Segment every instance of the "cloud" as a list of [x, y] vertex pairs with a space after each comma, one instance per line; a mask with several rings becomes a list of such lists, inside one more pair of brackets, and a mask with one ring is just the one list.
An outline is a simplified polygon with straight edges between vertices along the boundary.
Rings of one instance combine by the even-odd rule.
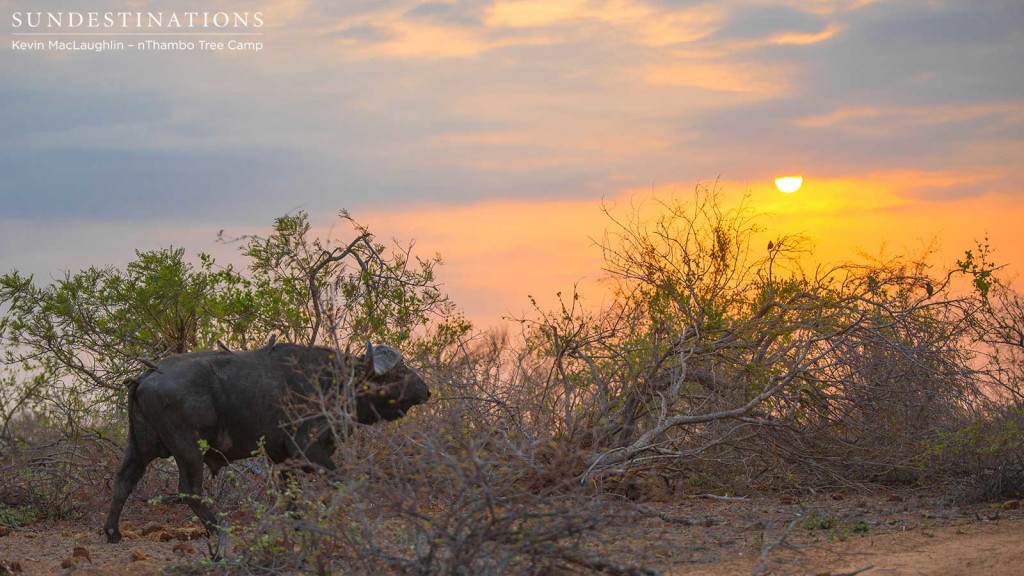
[[1024, 88], [1024, 78], [1012, 72], [1015, 65], [1013, 55], [1024, 49], [1024, 38], [1014, 32], [1024, 25], [1024, 10], [998, 2], [965, 6], [958, 3], [893, 2], [873, 4], [843, 16], [844, 32], [815, 52], [782, 52], [771, 56], [778, 57], [791, 56], [805, 66], [807, 82], [819, 96], [843, 98], [884, 98], [897, 104], [926, 105], [940, 103], [964, 103], [998, 100], [1019, 95]]
[[679, 57], [670, 64], [649, 65], [645, 70], [645, 81], [654, 86], [677, 86], [692, 87], [717, 92], [746, 93], [756, 95], [759, 100], [779, 95], [792, 89], [792, 82], [788, 75], [781, 67], [774, 69], [748, 64], [732, 62], [726, 59], [718, 61], [709, 61], [705, 59], [696, 59], [687, 61]]
[[[1019, 192], [1024, 169], [1010, 159], [1022, 150], [1021, 130], [1024, 77], [1009, 70], [1016, 60], [1008, 55], [1024, 53], [1024, 38], [1003, 33], [1003, 29], [1024, 23], [1019, 9], [1007, 3], [969, 6], [974, 16], [962, 18], [966, 8], [957, 3], [881, 2], [857, 7], [849, 6], [826, 14], [828, 25], [836, 33], [812, 45], [746, 45], [734, 42], [722, 60], [760, 72], [762, 81], [773, 76], [765, 71], [782, 66], [776, 89], [757, 87], [755, 94], [773, 96], [734, 104], [683, 118], [677, 129], [708, 150], [728, 151], [735, 162], [721, 168], [736, 177], [765, 177], [782, 165], [799, 171], [803, 165], [819, 167], [837, 175], [883, 169], [998, 168], [999, 175], [980, 186], [932, 191], [942, 199], [954, 194], [983, 194], [990, 191]], [[946, 35], [935, 23], [954, 28], [962, 20], [965, 29]], [[714, 153], [694, 149], [697, 158], [715, 157]], [[709, 39], [702, 42], [715, 45], [721, 41]], [[680, 153], [693, 147], [682, 145]]]
[[0, 156], [0, 173], [5, 174], [3, 200], [5, 216], [10, 218], [67, 220], [75, 218], [153, 220], [170, 218], [235, 221], [241, 218], [265, 218], [295, 205], [295, 200], [280, 197], [280, 193], [295, 176], [287, 164], [271, 155], [226, 153], [216, 155], [161, 152], [65, 149], [20, 153], [12, 150]]
[[52, 135], [86, 128], [156, 122], [168, 118], [171, 108], [167, 101], [158, 94], [150, 93], [146, 106], [140, 106], [136, 95], [116, 91], [75, 93], [35, 87], [24, 87], [12, 85], [0, 85], [0, 131], [5, 137], [0, 143], [0, 148], [18, 138], [35, 134]]
[[969, 2], [952, 2], [926, 3], [921, 1], [880, 3], [855, 13], [855, 18], [864, 24], [860, 29], [862, 38], [884, 48], [898, 48], [920, 50], [930, 45], [942, 48], [954, 48], [962, 46], [988, 47], [1012, 40], [1018, 35], [1020, 22], [1024, 22], [1024, 5], [1010, 0], [993, 0], [982, 5]]
[[349, 41], [364, 45], [368, 44], [372, 45], [379, 44], [395, 40], [397, 36], [396, 32], [389, 28], [379, 26], [365, 25], [353, 26], [334, 31], [328, 34], [327, 37], [343, 41]]
[[479, 26], [484, 22], [486, 4], [469, 2], [426, 2], [417, 5], [406, 12], [403, 16], [408, 19], [419, 19], [452, 25], [467, 26]]
[[800, 10], [786, 5], [765, 5], [745, 6], [737, 8], [724, 24], [711, 37], [715, 40], [732, 40], [761, 39], [786, 34], [816, 34], [826, 30], [828, 23], [826, 19], [818, 15]]
[[498, 0], [490, 9], [487, 22], [490, 27], [539, 27], [548, 26], [570, 20], [577, 19], [587, 13], [585, 0], [566, 0], [558, 2], [551, 2], [543, 0]]

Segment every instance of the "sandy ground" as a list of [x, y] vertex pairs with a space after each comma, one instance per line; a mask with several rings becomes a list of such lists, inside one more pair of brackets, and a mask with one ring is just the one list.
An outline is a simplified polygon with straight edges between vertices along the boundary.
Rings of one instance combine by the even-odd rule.
[[975, 522], [924, 530], [894, 532], [839, 542], [825, 542], [795, 550], [785, 549], [769, 554], [766, 560], [762, 560], [759, 553], [720, 562], [669, 570], [668, 574], [683, 574], [700, 576], [768, 574], [807, 574], [835, 576], [860, 574], [897, 576], [924, 575], [933, 576], [982, 574], [986, 576], [1018, 576], [1024, 573], [1024, 521], [1016, 519], [999, 522]]
[[[693, 525], [675, 524], [654, 519], [612, 535], [618, 562], [629, 563], [632, 549], [643, 562], [667, 575], [855, 575], [947, 575], [978, 574], [1004, 576], [1024, 574], [1024, 512], [1017, 501], [958, 507], [944, 506], [941, 501], [904, 494], [864, 496], [836, 496], [800, 501], [788, 498], [723, 500], [711, 497], [691, 497], [679, 502], [652, 506], [671, 517], [693, 519]], [[37, 523], [0, 535], [0, 574], [155, 575], [169, 565], [201, 558], [207, 549], [207, 541], [182, 505], [147, 506], [134, 506], [121, 526], [126, 538], [121, 544], [108, 545], [100, 534], [101, 511], [83, 520]]]

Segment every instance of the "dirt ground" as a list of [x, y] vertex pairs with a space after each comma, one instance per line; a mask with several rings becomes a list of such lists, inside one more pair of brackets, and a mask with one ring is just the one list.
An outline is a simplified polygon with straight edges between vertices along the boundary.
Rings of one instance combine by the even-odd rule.
[[738, 550], [735, 557], [705, 564], [667, 568], [665, 574], [706, 576], [783, 574], [833, 576], [862, 574], [900, 576], [923, 575], [931, 576], [981, 574], [988, 576], [1018, 576], [1024, 573], [1024, 519], [1020, 515], [993, 520], [970, 518], [945, 519], [920, 517], [880, 528], [873, 528], [867, 533], [840, 538], [827, 536], [809, 539], [798, 527], [780, 546], [778, 535], [759, 550], [755, 547]]
[[[711, 496], [692, 496], [673, 503], [650, 504], [650, 509], [660, 515], [607, 535], [608, 553], [621, 564], [641, 562], [667, 575], [855, 575], [949, 575], [982, 573], [988, 576], [1024, 575], [1024, 514], [1019, 501], [953, 506], [938, 498], [896, 492], [888, 494], [823, 496], [816, 498], [723, 498]], [[0, 574], [154, 575], [173, 563], [198, 560], [207, 550], [207, 542], [183, 505], [136, 506], [130, 507], [122, 524], [125, 540], [118, 545], [107, 545], [97, 529], [102, 521], [102, 510], [83, 520], [38, 523], [9, 532], [0, 529]]]

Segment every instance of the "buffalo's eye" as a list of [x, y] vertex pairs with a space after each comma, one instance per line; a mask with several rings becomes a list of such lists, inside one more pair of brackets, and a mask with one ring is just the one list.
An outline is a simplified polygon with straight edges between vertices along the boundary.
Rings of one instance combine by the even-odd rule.
[[397, 404], [397, 400], [393, 399], [390, 399], [388, 402], [388, 404], [395, 405], [393, 404]]

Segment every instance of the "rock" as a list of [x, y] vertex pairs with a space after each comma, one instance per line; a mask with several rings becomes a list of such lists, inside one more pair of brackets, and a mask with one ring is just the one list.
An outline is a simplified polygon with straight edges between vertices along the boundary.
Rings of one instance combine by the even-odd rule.
[[144, 536], [148, 536], [148, 535], [156, 532], [167, 531], [170, 529], [166, 526], [156, 522], [150, 522], [143, 526], [140, 533]]
[[189, 542], [180, 542], [175, 544], [171, 551], [182, 554], [195, 554], [196, 550], [193, 545]]
[[68, 557], [63, 559], [60, 566], [65, 569], [73, 568], [77, 566], [79, 561], [76, 557]]
[[131, 556], [131, 560], [134, 562], [139, 561], [143, 561], [149, 559], [149, 556], [145, 552], [137, 548], [132, 551]]
[[1004, 510], [1015, 510], [1021, 508], [1021, 500], [1008, 500], [1002, 504], [1001, 508]]
[[76, 558], [83, 558], [89, 562], [89, 563], [93, 563], [89, 551], [85, 547], [81, 546], [75, 546], [73, 552], [72, 556]]
[[12, 529], [8, 526], [0, 525], [0, 537], [5, 537], [11, 534], [12, 533]]
[[188, 541], [195, 540], [202, 537], [206, 534], [205, 528], [198, 526], [190, 526], [177, 529], [173, 532], [175, 539], [182, 541]]

